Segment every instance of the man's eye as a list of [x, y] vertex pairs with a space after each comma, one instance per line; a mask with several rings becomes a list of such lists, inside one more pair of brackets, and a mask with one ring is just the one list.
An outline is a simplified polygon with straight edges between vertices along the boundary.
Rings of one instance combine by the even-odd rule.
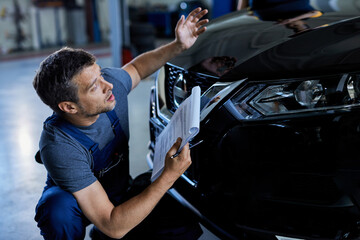
[[91, 89], [92, 92], [96, 90], [98, 87], [97, 83], [96, 85], [95, 83]]

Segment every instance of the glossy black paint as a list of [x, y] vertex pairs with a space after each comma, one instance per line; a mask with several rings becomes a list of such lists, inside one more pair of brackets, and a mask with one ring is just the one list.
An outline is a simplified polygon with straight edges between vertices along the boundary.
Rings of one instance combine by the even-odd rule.
[[306, 76], [315, 76], [338, 73], [349, 72], [360, 68], [360, 17], [336, 23], [326, 27], [320, 27], [315, 30], [311, 30], [289, 40], [257, 55], [236, 67], [232, 72], [222, 77], [224, 81], [237, 80], [246, 77], [259, 79], [288, 77], [295, 76], [299, 77]]
[[[197, 211], [206, 226], [223, 239], [277, 239], [276, 235], [303, 239], [358, 239], [360, 235], [360, 156], [359, 152], [360, 140], [360, 109], [356, 99], [345, 106], [284, 114], [263, 115], [258, 118], [240, 120], [228, 106], [229, 99], [248, 88], [253, 84], [276, 81], [286, 83], [295, 79], [330, 79], [334, 74], [342, 77], [345, 73], [360, 73], [360, 9], [353, 9], [349, 6], [360, 6], [360, 1], [347, 0], [337, 3], [347, 11], [322, 12], [322, 16], [305, 19], [310, 28], [302, 32], [296, 32], [272, 21], [262, 21], [251, 16], [244, 10], [227, 15], [210, 23], [207, 32], [201, 36], [193, 47], [172, 61], [169, 69], [174, 68], [174, 77], [181, 72], [186, 77], [189, 88], [196, 85], [201, 85], [202, 93], [214, 82], [235, 82], [246, 79], [232, 91], [220, 100], [216, 107], [201, 121], [200, 132], [192, 142], [203, 140], [202, 144], [191, 150], [193, 163], [185, 174], [192, 183], [180, 178], [174, 187]], [[158, 91], [154, 88], [151, 102], [153, 109], [150, 115], [151, 151], [156, 138], [168, 121], [157, 110], [156, 102]], [[169, 113], [176, 109], [171, 100], [173, 83], [170, 75], [165, 75], [167, 99]], [[325, 91], [331, 92], [329, 85]], [[334, 102], [339, 101], [335, 95]]]
[[[355, 223], [359, 216], [358, 201], [353, 198], [359, 190], [357, 184], [359, 168], [357, 147], [360, 142], [359, 127], [359, 113], [347, 116], [332, 116], [314, 117], [284, 121], [276, 121], [230, 126], [236, 123], [228, 123], [228, 130], [222, 131], [226, 114], [219, 111], [219, 116], [213, 117], [211, 122], [201, 128], [202, 134], [199, 138], [208, 140], [213, 139], [212, 143], [208, 141], [193, 153], [196, 163], [192, 168], [195, 173], [192, 177], [198, 181], [198, 188], [202, 193], [202, 199], [195, 199], [193, 203], [204, 215], [213, 217], [217, 223], [230, 232], [236, 232], [236, 226], [244, 226], [256, 229], [266, 229], [279, 233], [308, 238], [318, 235], [330, 239], [335, 237], [340, 228], [345, 228]], [[353, 182], [353, 186], [347, 185], [347, 182]], [[214, 129], [218, 130], [219, 134], [214, 134]], [[347, 186], [345, 192], [343, 186]]]

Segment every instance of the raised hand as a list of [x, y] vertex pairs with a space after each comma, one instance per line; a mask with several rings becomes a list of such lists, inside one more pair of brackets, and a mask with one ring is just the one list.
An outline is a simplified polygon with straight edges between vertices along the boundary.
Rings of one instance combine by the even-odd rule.
[[201, 8], [200, 7], [195, 9], [190, 13], [186, 19], [185, 19], [184, 15], [180, 18], [177, 24], [175, 29], [176, 41], [181, 44], [181, 45], [183, 49], [187, 49], [191, 47], [195, 42], [200, 34], [202, 34], [206, 29], [205, 24], [208, 23], [208, 19], [199, 20], [208, 13], [208, 9], [201, 10]]

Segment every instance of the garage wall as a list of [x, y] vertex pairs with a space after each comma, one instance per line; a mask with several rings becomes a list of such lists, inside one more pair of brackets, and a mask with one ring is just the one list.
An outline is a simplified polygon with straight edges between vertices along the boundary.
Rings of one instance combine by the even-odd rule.
[[[170, 0], [172, 1], [166, 0], [127, 0], [129, 4], [137, 6], [142, 5], [142, 6], [146, 5], [159, 4], [169, 5], [168, 6], [173, 9], [177, 7], [178, 5], [182, 0]], [[213, 0], [203, 0], [203, 2], [207, 4], [210, 8], [212, 5]]]
[[108, 42], [109, 40], [109, 36], [110, 32], [109, 23], [108, 4], [108, 0], [98, 0], [97, 3], [98, 9], [98, 13], [100, 28], [102, 39], [104, 41]]
[[[7, 52], [12, 49], [16, 49], [17, 45], [15, 40], [16, 36], [16, 26], [14, 22], [14, 17], [15, 9], [13, 4], [13, 0], [1, 0], [0, 3], [0, 55]], [[27, 48], [32, 45], [31, 31], [30, 14], [30, 1], [19, 1], [21, 10], [21, 15], [22, 13], [24, 19], [20, 23], [20, 28], [25, 38], [22, 43], [22, 47]]]
[[[49, 47], [58, 46], [59, 44], [66, 44], [69, 38], [66, 19], [68, 18], [67, 14], [64, 8], [58, 8], [56, 15], [53, 8], [41, 9], [35, 9], [32, 4], [32, 0], [18, 0], [21, 12], [24, 18], [20, 23], [20, 28], [25, 38], [21, 43], [21, 47], [27, 50], [35, 49], [39, 49], [43, 47]], [[16, 36], [16, 26], [13, 18], [15, 10], [13, 4], [14, 0], [0, 0], [0, 55], [7, 54], [7, 53], [17, 51]], [[108, 0], [96, 0], [98, 14], [98, 18], [101, 32], [102, 42], [109, 42], [109, 35], [110, 31], [109, 27]], [[178, 6], [181, 0], [127, 0], [128, 5], [137, 6], [146, 6], [160, 4], [167, 5], [170, 10], [175, 10]], [[38, 31], [36, 27], [36, 15], [40, 15], [40, 27], [41, 35], [38, 35]], [[80, 6], [84, 6], [85, 0], [77, 0], [77, 4]], [[210, 7], [213, 0], [204, 0]], [[55, 24], [57, 20], [59, 24]]]

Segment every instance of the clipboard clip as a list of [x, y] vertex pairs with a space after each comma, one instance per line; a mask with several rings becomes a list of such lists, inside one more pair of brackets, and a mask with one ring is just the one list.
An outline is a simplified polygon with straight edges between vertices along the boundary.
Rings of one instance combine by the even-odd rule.
[[[189, 149], [191, 149], [196, 146], [203, 142], [203, 140], [201, 140], [189, 146]], [[176, 152], [172, 157], [171, 155], [171, 159], [172, 159], [176, 157], [180, 154], [180, 152]]]

